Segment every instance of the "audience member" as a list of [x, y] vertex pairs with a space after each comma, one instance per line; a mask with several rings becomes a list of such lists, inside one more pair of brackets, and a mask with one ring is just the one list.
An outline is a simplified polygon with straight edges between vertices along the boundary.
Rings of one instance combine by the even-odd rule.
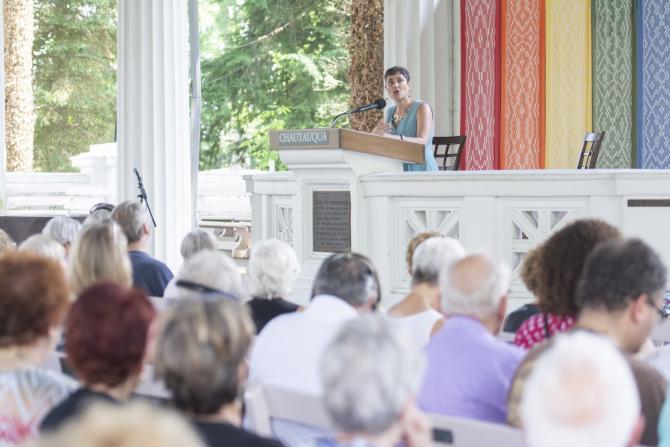
[[281, 446], [280, 442], [263, 438], [242, 429], [242, 406], [241, 397], [246, 380], [247, 368], [245, 361], [254, 331], [252, 322], [245, 308], [239, 303], [213, 297], [202, 297], [182, 300], [170, 309], [164, 321], [156, 352], [156, 373], [164, 379], [176, 407], [188, 417], [209, 447], [224, 446]]
[[[379, 298], [377, 286], [374, 275], [366, 258], [353, 254], [333, 254], [324, 261], [317, 272], [313, 288], [313, 297], [309, 305], [304, 311], [281, 315], [270, 321], [256, 339], [250, 358], [250, 384], [270, 383], [310, 394], [321, 395], [322, 389], [319, 374], [319, 362], [325, 348], [343, 323], [371, 310]], [[285, 423], [276, 422], [273, 427], [278, 437], [288, 445], [312, 442], [324, 432], [301, 428]]]
[[[524, 257], [520, 267], [519, 275], [529, 292], [536, 297], [539, 262], [542, 246], [542, 244], [527, 253]], [[532, 316], [541, 312], [536, 302], [524, 304], [524, 305], [507, 315], [504, 322], [502, 331], [508, 333], [515, 334], [524, 322]]]
[[250, 258], [246, 276], [249, 286], [249, 291], [252, 299], [246, 303], [250, 308], [252, 317], [258, 334], [270, 320], [279, 315], [296, 311], [301, 307], [287, 300], [300, 271], [300, 266], [295, 252], [291, 246], [281, 241], [272, 239], [256, 243], [252, 246]]
[[380, 316], [366, 316], [344, 323], [332, 342], [327, 346], [321, 361], [321, 374], [324, 391], [324, 404], [339, 433], [337, 440], [337, 445], [360, 446], [392, 447], [402, 443], [409, 447], [432, 446], [431, 432], [428, 420], [416, 408], [415, 397], [422, 378], [424, 358], [415, 347], [408, 336], [396, 322]]
[[10, 237], [8, 233], [1, 229], [0, 230], [0, 255], [12, 251], [16, 248], [16, 244], [14, 240]]
[[127, 243], [126, 238], [118, 225], [111, 220], [86, 225], [72, 247], [68, 267], [70, 286], [73, 294], [78, 295], [85, 289], [97, 282], [107, 281], [128, 287], [132, 286], [132, 272], [127, 250]]
[[49, 236], [64, 247], [65, 257], [68, 256], [70, 248], [82, 227], [82, 224], [76, 220], [66, 216], [57, 216], [50, 219], [42, 230], [42, 234]]
[[520, 408], [528, 447], [621, 447], [637, 445], [645, 422], [640, 413], [640, 402], [634, 378], [625, 359], [615, 346], [605, 337], [580, 331], [557, 337], [556, 341], [537, 362], [527, 381]]
[[[635, 378], [646, 423], [641, 441], [642, 445], [656, 445], [658, 441], [657, 430], [659, 415], [665, 396], [667, 385], [665, 379], [650, 366], [634, 357], [647, 338], [654, 324], [658, 319], [658, 312], [667, 280], [666, 268], [656, 253], [642, 241], [636, 239], [608, 241], [595, 248], [588, 256], [576, 289], [576, 302], [580, 310], [575, 329], [602, 334], [610, 338], [625, 355]], [[516, 372], [508, 401], [508, 421], [513, 425], [520, 426], [519, 403], [525, 391], [525, 380], [534, 368], [534, 364], [553, 343], [549, 342], [538, 346], [529, 353]]]
[[[185, 262], [198, 252], [206, 250], [212, 251], [216, 251], [216, 240], [212, 234], [202, 229], [197, 229], [191, 231], [183, 238], [180, 249], [181, 254]], [[164, 293], [164, 297], [175, 298], [178, 296], [178, 290], [176, 284], [178, 278], [174, 277], [170, 281], [166, 287]]]
[[134, 286], [142, 288], [151, 296], [162, 297], [166, 286], [173, 277], [172, 271], [162, 262], [150, 256], [147, 252], [150, 235], [150, 223], [148, 213], [143, 204], [137, 201], [129, 200], [115, 206], [112, 212], [112, 219], [120, 225], [128, 241], [128, 251], [132, 267]]
[[85, 290], [73, 304], [66, 321], [65, 334], [65, 348], [68, 363], [82, 386], [52, 410], [41, 423], [42, 431], [52, 431], [78, 416], [93, 402], [101, 402], [116, 403], [128, 399], [139, 381], [148, 342], [149, 327], [155, 315], [154, 307], [141, 289], [130, 289], [113, 283], [101, 282]]
[[11, 252], [0, 257], [0, 445], [18, 445], [37, 434], [38, 425], [49, 410], [66, 397], [77, 384], [68, 378], [42, 368], [44, 362], [59, 338], [59, 328], [69, 306], [69, 294], [63, 270], [57, 262], [29, 253]]
[[414, 252], [418, 246], [426, 240], [435, 237], [443, 237], [440, 233], [436, 231], [427, 231], [416, 234], [409, 242], [406, 249], [405, 258], [409, 274], [412, 275], [412, 268], [413, 256]]
[[440, 306], [440, 293], [438, 281], [440, 271], [465, 256], [465, 251], [460, 243], [455, 239], [439, 237], [434, 237], [426, 240], [417, 247], [413, 254], [412, 267], [412, 288], [409, 294], [404, 299], [389, 310], [389, 316], [399, 317], [399, 322], [411, 335], [417, 346], [422, 347], [426, 345], [432, 336], [437, 332], [444, 322], [443, 316], [438, 310]]
[[232, 259], [222, 252], [205, 250], [197, 253], [188, 259], [177, 277], [178, 298], [198, 297], [203, 295], [218, 296], [238, 301], [242, 300], [245, 294], [239, 269]]
[[122, 406], [97, 403], [85, 412], [81, 417], [57, 432], [44, 436], [36, 443], [34, 447], [205, 447], [203, 443], [193, 430], [182, 418], [170, 411], [150, 406], [145, 403], [134, 403]]
[[112, 204], [106, 203], [98, 203], [92, 206], [89, 214], [82, 225], [85, 226], [105, 221], [111, 219], [111, 214], [114, 207]]
[[62, 267], [66, 265], [65, 251], [64, 247], [50, 236], [42, 234], [34, 234], [25, 240], [19, 245], [18, 250], [35, 254], [44, 257], [58, 261]]
[[420, 408], [427, 412], [500, 423], [506, 421], [506, 398], [513, 375], [524, 354], [521, 349], [498, 340], [494, 336], [500, 329], [505, 313], [510, 272], [506, 266], [483, 255], [471, 255], [455, 263], [448, 269], [443, 271], [440, 277], [440, 284], [442, 295], [442, 310], [447, 318], [443, 326], [426, 347], [428, 362], [426, 377], [418, 400]]
[[575, 292], [587, 255], [600, 243], [622, 237], [619, 230], [606, 222], [595, 219], [581, 219], [570, 224], [553, 234], [539, 249], [539, 257], [537, 266], [529, 271], [523, 279], [536, 296], [541, 313], [535, 314], [522, 323], [516, 334], [514, 343], [523, 348], [528, 349], [559, 332], [564, 332], [574, 325], [578, 309], [575, 299]]

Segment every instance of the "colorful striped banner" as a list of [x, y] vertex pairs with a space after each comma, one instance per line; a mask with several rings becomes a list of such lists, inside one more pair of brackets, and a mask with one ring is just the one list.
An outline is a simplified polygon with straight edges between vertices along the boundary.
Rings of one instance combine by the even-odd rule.
[[543, 0], [502, 0], [502, 15], [501, 108], [501, 137], [500, 156], [502, 169], [537, 169], [543, 167], [544, 121], [544, 4]]
[[597, 167], [602, 168], [630, 168], [632, 164], [633, 122], [633, 61], [634, 25], [632, 0], [593, 0], [593, 119], [595, 131], [605, 130], [606, 134], [602, 145]]
[[466, 169], [499, 169], [499, 133], [498, 128], [500, 116], [500, 50], [499, 46], [500, 36], [501, 0], [461, 0], [462, 87], [461, 128], [463, 134], [468, 136], [462, 164]]
[[637, 166], [643, 168], [670, 168], [670, 0], [637, 0], [637, 83]]
[[545, 164], [547, 168], [575, 168], [585, 133], [592, 130], [591, 25], [591, 0], [546, 0], [546, 117]]

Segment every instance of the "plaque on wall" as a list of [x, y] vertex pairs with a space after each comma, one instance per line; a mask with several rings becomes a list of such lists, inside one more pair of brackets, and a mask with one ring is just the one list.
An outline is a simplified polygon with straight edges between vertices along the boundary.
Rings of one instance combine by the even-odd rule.
[[351, 251], [351, 197], [349, 191], [313, 191], [313, 250], [319, 252], [341, 253]]

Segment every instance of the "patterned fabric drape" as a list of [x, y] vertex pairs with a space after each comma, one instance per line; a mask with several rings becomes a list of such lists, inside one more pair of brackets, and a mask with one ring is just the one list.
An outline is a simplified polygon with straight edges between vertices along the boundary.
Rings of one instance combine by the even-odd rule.
[[467, 135], [466, 150], [461, 163], [468, 169], [497, 169], [499, 165], [499, 133], [498, 128], [500, 113], [500, 52], [499, 48], [501, 5], [501, 0], [461, 0], [462, 85], [461, 128], [463, 134]]
[[502, 0], [502, 16], [501, 111], [501, 132], [500, 155], [502, 169], [536, 169], [543, 166], [544, 126], [544, 0]]
[[546, 0], [546, 145], [545, 164], [547, 168], [575, 168], [585, 133], [591, 130], [592, 117], [591, 70], [591, 0]]
[[670, 0], [638, 0], [636, 14], [638, 19], [637, 30], [637, 134], [638, 168], [670, 168]]
[[633, 11], [632, 0], [593, 0], [593, 52], [593, 96], [594, 131], [605, 130], [606, 134], [603, 142], [597, 168], [630, 168], [632, 163], [633, 123]]

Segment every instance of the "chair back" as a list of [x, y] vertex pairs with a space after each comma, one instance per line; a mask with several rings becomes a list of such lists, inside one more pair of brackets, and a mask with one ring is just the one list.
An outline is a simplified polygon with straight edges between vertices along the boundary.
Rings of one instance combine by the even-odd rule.
[[439, 170], [451, 170], [455, 171], [459, 169], [461, 157], [464, 146], [466, 140], [466, 136], [463, 135], [459, 136], [434, 137], [432, 141], [434, 148], [434, 156], [438, 164]]
[[597, 133], [586, 133], [582, 147], [577, 165], [577, 169], [593, 169], [595, 168], [605, 134], [605, 131]]
[[249, 426], [251, 430], [262, 436], [273, 437], [272, 424], [272, 419], [281, 419], [282, 421], [296, 423], [328, 431], [335, 431], [327, 413], [321, 397], [267, 384], [261, 386], [253, 387], [245, 393], [244, 397]]
[[455, 447], [486, 446], [507, 447], [522, 447], [525, 445], [522, 431], [518, 429], [504, 425], [455, 417], [434, 414], [430, 414], [429, 417], [433, 426], [433, 445], [438, 446], [445, 445]]

